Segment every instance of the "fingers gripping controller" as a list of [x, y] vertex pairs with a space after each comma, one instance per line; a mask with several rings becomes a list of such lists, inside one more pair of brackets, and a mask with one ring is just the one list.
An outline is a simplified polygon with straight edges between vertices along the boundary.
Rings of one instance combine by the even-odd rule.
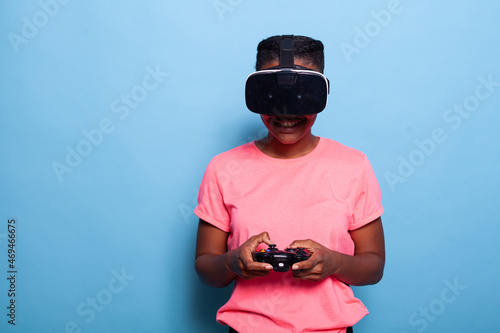
[[287, 272], [294, 263], [306, 260], [310, 257], [310, 253], [304, 248], [286, 248], [284, 251], [277, 249], [275, 244], [270, 244], [268, 249], [264, 249], [258, 250], [252, 253], [254, 260], [258, 262], [268, 263], [273, 266], [274, 271], [281, 272]]

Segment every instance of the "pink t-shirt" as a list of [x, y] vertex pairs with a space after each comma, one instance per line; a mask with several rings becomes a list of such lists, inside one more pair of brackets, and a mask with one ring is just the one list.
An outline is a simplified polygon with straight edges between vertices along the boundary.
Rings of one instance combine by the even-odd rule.
[[[354, 255], [354, 244], [348, 231], [357, 229], [381, 216], [383, 212], [379, 185], [369, 162], [364, 154], [330, 139], [320, 138], [317, 147], [307, 155], [293, 159], [277, 159], [262, 153], [253, 141], [214, 157], [207, 167], [199, 192], [199, 203], [195, 210], [197, 216], [229, 234], [228, 249], [235, 249], [252, 236], [267, 231], [278, 248], [284, 249], [295, 240], [311, 239], [331, 249], [350, 255]], [[319, 282], [304, 281], [294, 278], [291, 272], [282, 273], [271, 271], [269, 276], [247, 280], [237, 277], [230, 300], [218, 310], [217, 321], [226, 324], [243, 333], [250, 332], [296, 333], [303, 332], [345, 332], [345, 328], [353, 325], [369, 312], [361, 301], [355, 298], [350, 287], [331, 276]], [[268, 248], [264, 243], [258, 248]]]

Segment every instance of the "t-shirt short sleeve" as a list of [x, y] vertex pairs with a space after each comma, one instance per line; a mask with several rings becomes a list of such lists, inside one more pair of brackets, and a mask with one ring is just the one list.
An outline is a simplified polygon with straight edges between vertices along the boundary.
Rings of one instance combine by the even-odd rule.
[[198, 195], [198, 204], [194, 211], [195, 214], [201, 219], [226, 232], [230, 232], [230, 217], [223, 200], [223, 196], [221, 190], [221, 186], [219, 178], [217, 174], [214, 160], [212, 160], [207, 167], [201, 183]]
[[[355, 246], [349, 232], [369, 223], [383, 214], [379, 185], [368, 159], [363, 153], [332, 140], [321, 138], [315, 149], [308, 154], [294, 159], [278, 159], [265, 154], [252, 142], [215, 156], [206, 168], [200, 187], [195, 215], [228, 234], [227, 246], [229, 250], [237, 248], [252, 236], [266, 231], [279, 248], [284, 248], [296, 239], [312, 239], [329, 248], [350, 255], [354, 254]], [[217, 322], [231, 326], [241, 332], [259, 332], [288, 333], [292, 330], [298, 332], [344, 332], [346, 327], [352, 326], [368, 313], [366, 307], [354, 295], [350, 287], [334, 277], [315, 282], [294, 279], [291, 271], [280, 273], [272, 271], [268, 276], [249, 280], [237, 277], [230, 300], [217, 312]], [[281, 311], [271, 311], [262, 305], [262, 299]]]
[[359, 228], [373, 221], [382, 215], [384, 210], [381, 203], [381, 194], [380, 187], [370, 163], [365, 155], [359, 177], [358, 185], [354, 193], [354, 200], [353, 217], [349, 229], [354, 230]]

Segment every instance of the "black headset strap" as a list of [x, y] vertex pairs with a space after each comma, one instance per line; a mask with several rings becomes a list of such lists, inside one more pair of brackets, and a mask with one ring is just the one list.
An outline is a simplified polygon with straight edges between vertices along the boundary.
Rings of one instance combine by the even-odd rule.
[[[303, 70], [316, 71], [313, 69], [297, 65], [294, 65], [292, 68], [296, 70]], [[282, 69], [282, 67], [280, 66], [274, 66], [272, 67], [267, 68], [264, 70], [275, 70]]]
[[293, 35], [284, 35], [280, 46], [280, 68], [294, 68], [294, 44]]

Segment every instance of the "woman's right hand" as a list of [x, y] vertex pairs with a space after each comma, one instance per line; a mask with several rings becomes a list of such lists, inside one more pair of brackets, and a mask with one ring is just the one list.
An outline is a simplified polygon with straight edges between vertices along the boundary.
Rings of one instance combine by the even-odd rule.
[[229, 269], [236, 274], [241, 277], [248, 280], [258, 277], [267, 276], [273, 268], [271, 264], [267, 263], [262, 263], [254, 261], [251, 254], [255, 251], [259, 244], [264, 243], [268, 245], [272, 243], [267, 232], [263, 232], [251, 237], [239, 247], [236, 249], [229, 251], [228, 256], [228, 269]]
[[246, 279], [250, 279], [261, 276], [266, 276], [272, 268], [271, 264], [264, 263], [260, 263], [253, 261], [252, 254], [260, 243], [271, 244], [267, 231], [251, 237], [239, 247], [233, 250], [228, 251], [227, 244], [229, 233], [222, 230], [200, 219], [198, 230], [195, 258], [195, 269], [201, 281], [206, 284], [215, 287], [224, 287], [228, 285], [238, 276]]

